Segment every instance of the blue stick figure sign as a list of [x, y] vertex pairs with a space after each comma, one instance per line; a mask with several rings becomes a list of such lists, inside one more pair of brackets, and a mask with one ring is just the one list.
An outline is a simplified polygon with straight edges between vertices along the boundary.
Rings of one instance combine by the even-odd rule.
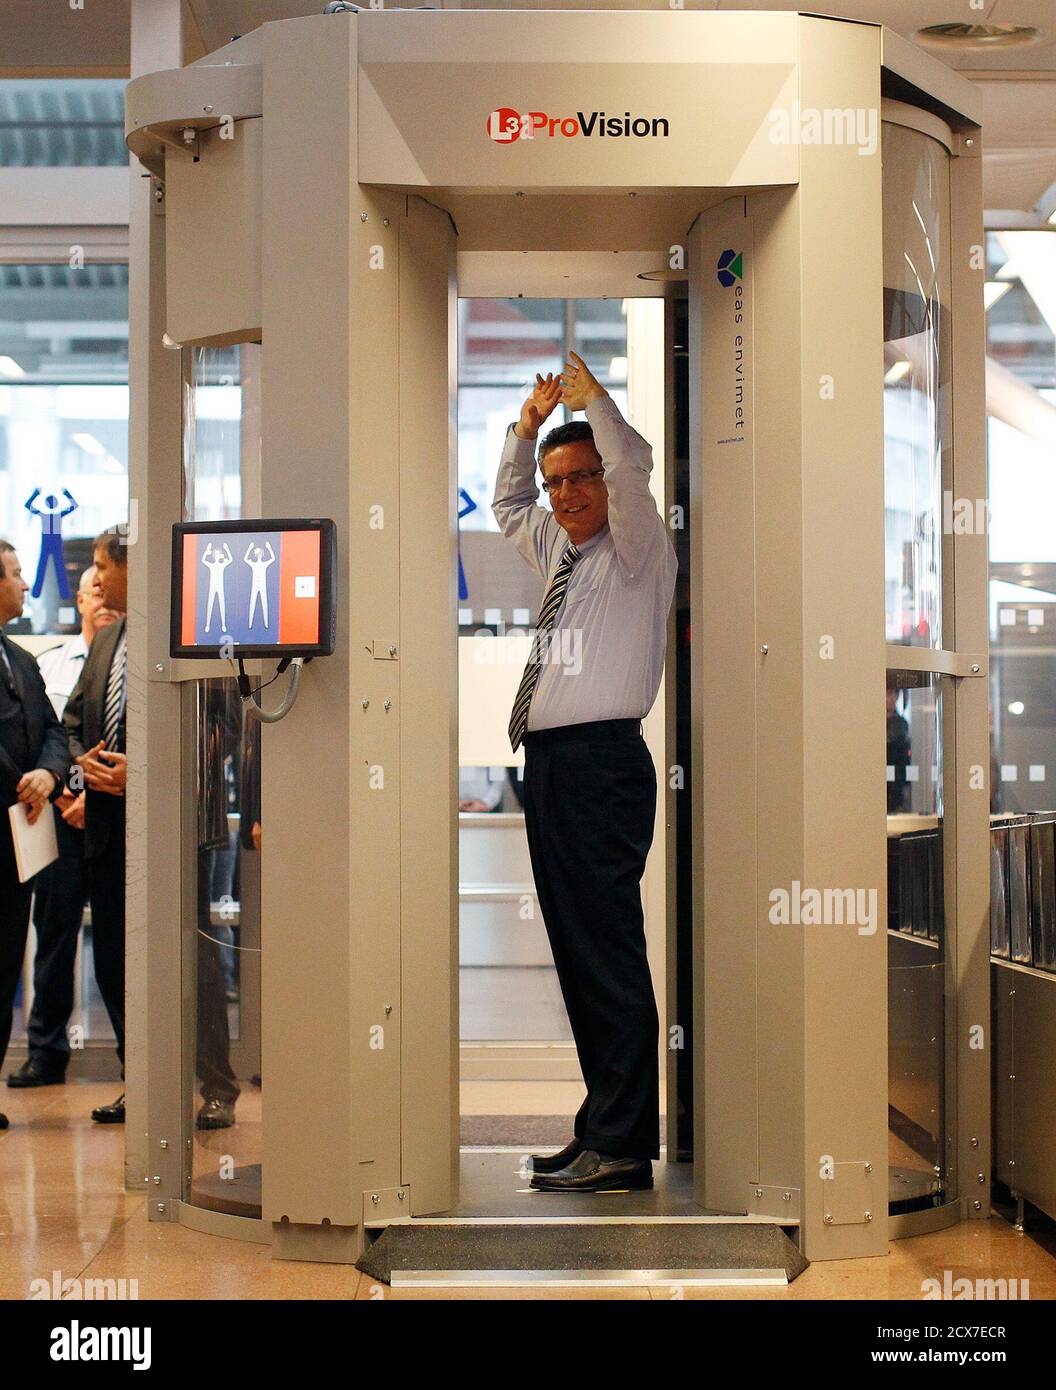
[[60, 597], [66, 601], [70, 598], [63, 553], [62, 520], [76, 509], [78, 505], [68, 489], [62, 489], [69, 505], [63, 506], [58, 498], [51, 494], [44, 497], [42, 507], [37, 502], [42, 490], [38, 486], [24, 505], [29, 512], [40, 519], [42, 531], [41, 545], [36, 575], [31, 592], [33, 598], [39, 598], [42, 593], [49, 561], [54, 565]]

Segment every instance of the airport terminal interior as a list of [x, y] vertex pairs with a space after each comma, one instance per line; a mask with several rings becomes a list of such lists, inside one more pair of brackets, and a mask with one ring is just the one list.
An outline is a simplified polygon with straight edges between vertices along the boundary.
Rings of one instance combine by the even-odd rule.
[[[0, 979], [12, 1025], [0, 1085], [0, 1296], [6, 1300], [380, 1300], [1025, 1301], [1056, 1297], [1056, 14], [1052, 0], [834, 0], [832, 15], [778, 0], [438, 0], [430, 6], [290, 0], [8, 0], [0, 10], [0, 624], [1, 919], [6, 937]], [[633, 999], [614, 985], [591, 1033], [586, 998], [626, 951], [656, 999], [655, 1053], [631, 1060]], [[658, 1149], [598, 1120], [608, 1084], [639, 1088]], [[549, 458], [601, 460], [566, 483], [518, 445], [580, 420]], [[669, 585], [650, 607], [645, 585], [662, 558]], [[589, 937], [576, 955], [559, 912]], [[545, 1160], [578, 1141], [552, 1182]]]

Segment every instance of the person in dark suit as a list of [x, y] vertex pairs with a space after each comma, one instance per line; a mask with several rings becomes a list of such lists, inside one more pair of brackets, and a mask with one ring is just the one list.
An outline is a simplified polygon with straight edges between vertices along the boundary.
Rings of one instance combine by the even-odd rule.
[[[29, 821], [33, 824], [63, 790], [70, 759], [65, 731], [56, 716], [34, 657], [0, 633], [0, 792], [4, 811], [0, 824], [0, 1066], [4, 1058], [11, 1031], [13, 1003], [21, 971], [27, 938], [33, 879], [20, 883], [7, 808], [16, 802], [25, 803]], [[28, 585], [24, 582], [17, 553], [9, 543], [0, 539], [0, 627], [21, 615]], [[7, 1129], [8, 1118], [0, 1113], [0, 1129]]]
[[[63, 1084], [71, 1053], [69, 1025], [75, 997], [75, 963], [87, 894], [84, 861], [84, 791], [76, 797], [66, 789], [55, 801], [58, 858], [35, 876], [33, 918], [37, 945], [33, 964], [33, 1005], [26, 1027], [28, 1057], [20, 1069], [7, 1077], [7, 1086], [16, 1089]], [[78, 681], [95, 634], [122, 616], [103, 607], [97, 590], [94, 565], [83, 572], [75, 598], [82, 626], [79, 633], [38, 654], [37, 662], [56, 715], [61, 720], [66, 701]]]
[[[127, 671], [126, 616], [102, 630], [93, 641], [80, 678], [68, 700], [63, 718], [75, 767], [69, 776], [72, 791], [85, 790], [85, 860], [91, 916], [95, 977], [117, 1039], [117, 1054], [124, 1067], [125, 873], [125, 796], [127, 777], [125, 726]], [[104, 533], [95, 540], [93, 561], [102, 602], [106, 608], [123, 613], [127, 611], [127, 549], [123, 538], [113, 531]], [[91, 1118], [101, 1123], [124, 1123], [125, 1115], [123, 1093], [114, 1103], [93, 1109]]]

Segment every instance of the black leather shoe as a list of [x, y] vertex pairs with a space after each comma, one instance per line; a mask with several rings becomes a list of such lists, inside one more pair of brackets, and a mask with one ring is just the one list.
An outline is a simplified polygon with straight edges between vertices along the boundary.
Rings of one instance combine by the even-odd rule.
[[91, 1113], [92, 1120], [101, 1124], [125, 1124], [125, 1101], [124, 1092], [114, 1103], [94, 1108]]
[[206, 1100], [198, 1111], [195, 1122], [197, 1130], [215, 1130], [233, 1126], [235, 1122], [234, 1102], [226, 1102], [215, 1098]]
[[652, 1164], [650, 1160], [604, 1156], [585, 1148], [566, 1168], [556, 1173], [534, 1175], [530, 1181], [530, 1187], [550, 1191], [595, 1192], [622, 1190], [644, 1190], [653, 1188]]
[[532, 1172], [549, 1174], [562, 1170], [577, 1157], [581, 1150], [581, 1141], [577, 1135], [564, 1149], [552, 1155], [545, 1155], [533, 1154], [529, 1156]]
[[39, 1059], [30, 1057], [26, 1060], [17, 1072], [9, 1074], [6, 1079], [7, 1086], [13, 1088], [23, 1088], [65, 1084], [65, 1071], [50, 1069], [42, 1065]]

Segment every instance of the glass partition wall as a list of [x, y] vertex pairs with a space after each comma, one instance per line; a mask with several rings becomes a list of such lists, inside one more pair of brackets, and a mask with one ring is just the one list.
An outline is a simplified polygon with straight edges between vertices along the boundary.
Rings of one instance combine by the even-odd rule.
[[[955, 1085], [956, 931], [947, 920], [945, 886], [952, 849], [944, 830], [944, 753], [956, 696], [941, 663], [953, 637], [947, 497], [952, 476], [951, 385], [950, 155], [940, 139], [886, 119], [883, 126], [885, 535], [888, 904], [889, 1208], [893, 1215], [950, 1203], [957, 1198], [955, 1126], [951, 1103]], [[900, 648], [921, 650], [918, 660], [900, 659]]]

